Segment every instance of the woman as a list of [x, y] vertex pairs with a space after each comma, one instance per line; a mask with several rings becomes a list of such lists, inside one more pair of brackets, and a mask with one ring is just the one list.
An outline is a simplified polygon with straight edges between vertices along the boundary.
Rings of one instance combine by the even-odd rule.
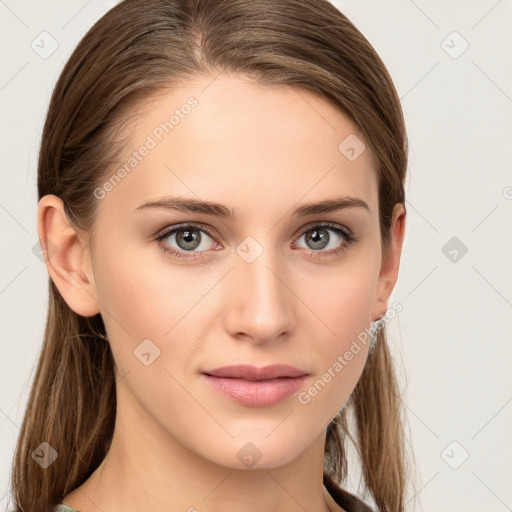
[[38, 173], [38, 230], [50, 278], [50, 302], [44, 342], [14, 460], [12, 482], [16, 511], [105, 512], [145, 510], [344, 511], [372, 510], [359, 498], [342, 488], [348, 474], [347, 441], [354, 440], [367, 490], [378, 511], [404, 511], [406, 477], [401, 404], [383, 325], [389, 316], [389, 299], [397, 278], [405, 225], [404, 184], [407, 161], [407, 139], [399, 101], [389, 74], [370, 44], [343, 14], [325, 0], [215, 0], [126, 0], [105, 14], [86, 34], [63, 69], [52, 96], [42, 138]]

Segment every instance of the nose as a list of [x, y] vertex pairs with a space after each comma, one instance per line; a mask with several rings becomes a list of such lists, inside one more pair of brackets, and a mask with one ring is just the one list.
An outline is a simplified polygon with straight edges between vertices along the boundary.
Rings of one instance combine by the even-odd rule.
[[259, 256], [253, 261], [235, 253], [234, 267], [224, 282], [223, 298], [226, 305], [224, 320], [226, 329], [230, 335], [241, 340], [245, 339], [260, 344], [281, 340], [293, 332], [296, 325], [296, 318], [294, 310], [294, 295], [283, 265], [277, 261], [273, 251], [265, 247]]

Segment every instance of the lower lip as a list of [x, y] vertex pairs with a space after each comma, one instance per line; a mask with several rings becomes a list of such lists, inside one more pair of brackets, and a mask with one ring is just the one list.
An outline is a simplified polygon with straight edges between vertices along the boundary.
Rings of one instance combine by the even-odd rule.
[[270, 406], [279, 403], [298, 391], [304, 382], [306, 375], [295, 377], [288, 377], [259, 381], [248, 381], [243, 379], [233, 378], [226, 378], [216, 377], [204, 374], [207, 381], [217, 390], [231, 397], [242, 404], [253, 407], [259, 407]]

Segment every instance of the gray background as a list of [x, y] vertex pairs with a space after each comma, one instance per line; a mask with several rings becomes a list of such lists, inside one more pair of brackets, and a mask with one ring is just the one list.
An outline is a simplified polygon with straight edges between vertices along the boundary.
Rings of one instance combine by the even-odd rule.
[[[408, 415], [407, 427], [416, 457], [417, 469], [410, 490], [408, 511], [473, 511], [500, 512], [512, 509], [512, 387], [510, 367], [512, 360], [511, 328], [512, 288], [510, 219], [512, 206], [511, 152], [512, 113], [512, 4], [510, 0], [435, 1], [419, 0], [342, 0], [334, 2], [368, 38], [390, 71], [402, 101], [411, 145], [409, 171], [406, 191], [408, 214], [405, 244], [398, 283], [391, 299], [401, 302], [403, 310], [387, 327], [404, 393], [403, 397]], [[9, 487], [10, 463], [43, 336], [47, 304], [47, 268], [32, 251], [38, 241], [36, 219], [37, 152], [49, 97], [62, 66], [86, 30], [117, 1], [0, 0], [0, 38], [2, 53], [0, 73], [1, 145], [0, 226], [1, 230], [0, 309], [2, 354], [0, 362], [0, 506], [5, 509]], [[350, 488], [357, 491], [358, 471], [352, 473]]]

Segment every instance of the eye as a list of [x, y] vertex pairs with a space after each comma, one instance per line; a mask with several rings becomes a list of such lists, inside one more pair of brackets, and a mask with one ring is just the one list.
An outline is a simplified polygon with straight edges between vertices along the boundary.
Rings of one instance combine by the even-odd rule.
[[[198, 257], [194, 254], [186, 255], [183, 253], [202, 252], [209, 249], [213, 244], [207, 240], [212, 240], [213, 232], [205, 226], [200, 227], [189, 224], [176, 226], [160, 235], [156, 239], [160, 244], [161, 249], [165, 252], [170, 253], [178, 257]], [[176, 250], [171, 244], [173, 242], [178, 246]], [[165, 240], [172, 239], [171, 242]], [[195, 251], [199, 248], [202, 250]]]
[[[315, 258], [325, 256], [339, 254], [347, 248], [347, 246], [355, 242], [356, 238], [349, 230], [333, 223], [323, 223], [319, 224], [310, 225], [298, 240], [304, 238], [307, 245], [306, 249], [311, 249], [311, 256]], [[328, 233], [334, 233], [334, 236], [330, 234]]]

